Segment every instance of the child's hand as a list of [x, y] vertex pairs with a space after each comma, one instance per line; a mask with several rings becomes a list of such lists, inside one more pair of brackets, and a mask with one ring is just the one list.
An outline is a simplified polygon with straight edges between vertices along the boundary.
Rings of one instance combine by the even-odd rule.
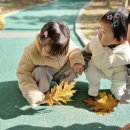
[[45, 96], [42, 92], [38, 91], [33, 91], [35, 92], [30, 92], [30, 93], [27, 97], [28, 102], [29, 102], [32, 107], [33, 108], [38, 107], [36, 106], [40, 106], [39, 105], [44, 103]]
[[74, 67], [74, 71], [80, 75], [82, 75], [83, 69], [83, 65], [79, 63], [75, 63], [77, 64], [74, 64], [73, 69]]

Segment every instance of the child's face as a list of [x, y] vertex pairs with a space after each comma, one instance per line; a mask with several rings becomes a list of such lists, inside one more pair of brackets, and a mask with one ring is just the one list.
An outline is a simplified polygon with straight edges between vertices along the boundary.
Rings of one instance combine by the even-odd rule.
[[98, 33], [98, 34], [100, 41], [103, 46], [112, 45], [118, 44], [118, 40], [117, 42], [116, 38], [114, 38], [114, 33], [113, 32], [112, 25], [108, 23], [103, 22], [99, 23], [101, 24], [101, 27]]

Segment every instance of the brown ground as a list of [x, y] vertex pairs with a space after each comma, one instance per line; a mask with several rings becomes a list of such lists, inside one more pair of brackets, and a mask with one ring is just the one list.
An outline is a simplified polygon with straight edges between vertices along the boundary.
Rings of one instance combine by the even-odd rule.
[[[88, 5], [90, 6], [86, 5], [85, 10], [86, 11], [83, 11], [81, 16], [80, 19], [80, 26], [82, 31], [85, 35], [86, 37], [90, 39], [95, 35], [97, 34], [97, 28], [99, 27], [99, 23], [101, 16], [107, 12], [109, 10], [117, 7], [122, 6], [122, 2], [121, 1], [123, 0], [111, 0], [111, 2], [110, 7], [107, 7], [105, 1], [106, 0], [94, 0], [93, 2]], [[128, 7], [129, 11], [130, 9], [130, 4]]]
[[14, 11], [25, 8], [30, 7], [41, 4], [47, 3], [52, 1], [54, 0], [0, 0], [0, 7], [2, 10], [2, 12], [3, 14], [12, 12], [13, 11]]

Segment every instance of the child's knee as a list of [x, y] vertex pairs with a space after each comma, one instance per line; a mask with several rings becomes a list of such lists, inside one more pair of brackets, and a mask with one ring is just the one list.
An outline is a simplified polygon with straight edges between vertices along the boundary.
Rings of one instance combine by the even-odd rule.
[[66, 71], [66, 72], [61, 75], [60, 80], [61, 81], [72, 81], [78, 77], [78, 74], [74, 72], [74, 71], [71, 67], [70, 69]]
[[40, 67], [36, 67], [33, 71], [32, 74], [33, 78], [41, 80], [40, 79], [40, 78], [45, 76], [45, 72], [43, 67], [39, 66]]
[[46, 71], [44, 67], [38, 66], [40, 67], [36, 67], [33, 71], [32, 73], [32, 77], [34, 78], [34, 81], [35, 79], [38, 83], [39, 81], [45, 79], [43, 80], [48, 80], [49, 81], [53, 79], [52, 75], [48, 72]]
[[86, 77], [88, 81], [93, 81], [91, 82], [99, 83], [102, 77], [103, 77], [101, 73], [96, 69], [93, 67], [88, 67], [86, 71], [85, 72]]
[[44, 93], [48, 91], [50, 87], [50, 83], [53, 78], [51, 74], [50, 73], [46, 71], [44, 67], [37, 67], [33, 70], [32, 75], [33, 77], [36, 82], [38, 87], [40, 90], [40, 91]]

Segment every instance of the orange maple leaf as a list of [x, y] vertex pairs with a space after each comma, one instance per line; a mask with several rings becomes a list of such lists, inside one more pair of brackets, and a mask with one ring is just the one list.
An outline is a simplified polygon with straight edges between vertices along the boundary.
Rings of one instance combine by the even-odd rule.
[[114, 107], [116, 107], [118, 105], [118, 101], [114, 98], [113, 98], [112, 94], [108, 94], [107, 96], [106, 92], [101, 92], [100, 91], [99, 96], [98, 98], [89, 98], [83, 101], [87, 104], [87, 105], [91, 107], [90, 110], [92, 110], [99, 114], [107, 114], [113, 111]]

